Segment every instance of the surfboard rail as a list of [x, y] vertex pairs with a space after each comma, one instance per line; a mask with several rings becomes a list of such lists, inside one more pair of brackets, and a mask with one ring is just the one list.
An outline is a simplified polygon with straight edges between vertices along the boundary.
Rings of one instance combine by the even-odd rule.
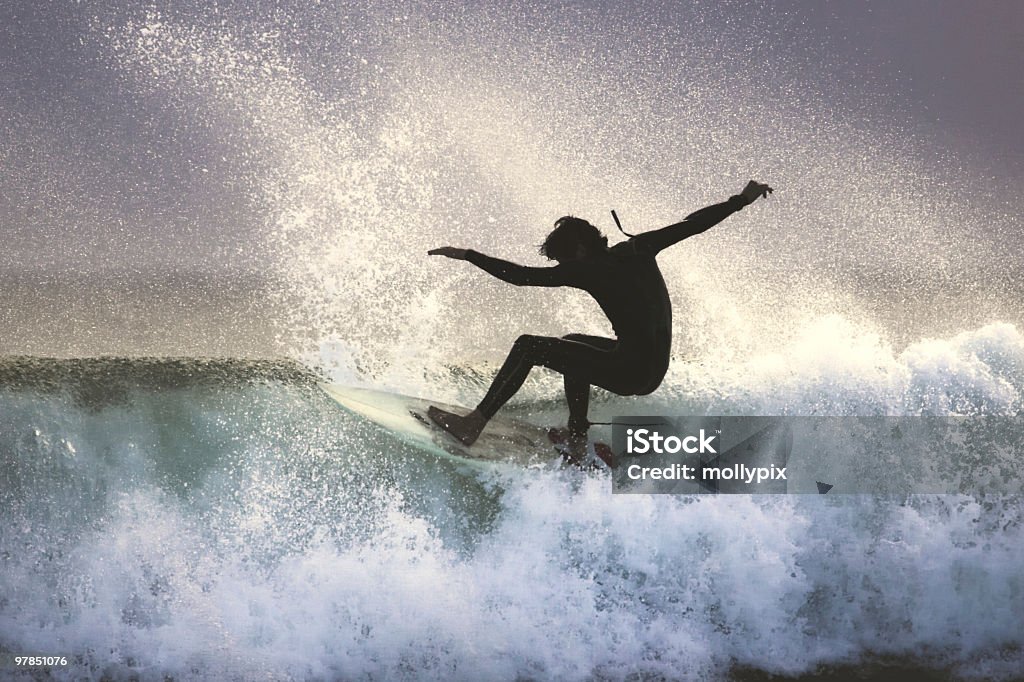
[[319, 383], [320, 388], [339, 405], [351, 413], [376, 424], [410, 445], [460, 463], [486, 467], [505, 465], [528, 467], [550, 464], [559, 460], [560, 456], [549, 439], [547, 429], [513, 418], [498, 416], [491, 420], [477, 441], [471, 446], [467, 447], [430, 422], [426, 410], [432, 405], [448, 411], [464, 414], [470, 412], [468, 408], [401, 394], [337, 384]]

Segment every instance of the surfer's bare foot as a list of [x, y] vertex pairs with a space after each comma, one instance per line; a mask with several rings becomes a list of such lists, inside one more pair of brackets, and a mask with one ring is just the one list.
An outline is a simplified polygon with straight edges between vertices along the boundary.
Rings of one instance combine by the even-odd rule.
[[428, 415], [432, 421], [466, 446], [470, 446], [475, 442], [486, 425], [488, 419], [476, 410], [465, 416], [460, 416], [431, 405], [428, 409]]

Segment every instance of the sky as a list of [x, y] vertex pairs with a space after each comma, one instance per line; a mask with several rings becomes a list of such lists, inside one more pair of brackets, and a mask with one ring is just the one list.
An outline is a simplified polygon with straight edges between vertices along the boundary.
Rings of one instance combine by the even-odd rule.
[[[271, 218], [245, 185], [247, 171], [224, 157], [239, 151], [224, 142], [225, 132], [200, 115], [156, 98], [125, 73], [123, 42], [129, 25], [147, 17], [204, 27], [227, 22], [237, 34], [269, 34], [309, 74], [313, 87], [342, 102], [358, 84], [339, 77], [331, 62], [349, 60], [352, 51], [384, 49], [381, 12], [350, 4], [220, 3], [215, 11], [197, 2], [125, 7], [110, 2], [11, 2], [0, 5], [0, 153], [5, 171], [0, 181], [0, 234], [6, 246], [0, 258], [0, 273], [45, 271], [51, 274], [117, 269], [138, 272], [261, 268], [262, 254], [246, 247]], [[721, 33], [725, 41], [737, 24], [749, 26], [748, 39], [762, 25], [763, 78], [772, 78], [777, 64], [803, 64], [808, 79], [830, 77], [838, 82], [819, 91], [838, 100], [869, 92], [876, 110], [888, 107], [907, 129], [945, 146], [943, 151], [978, 174], [1017, 187], [1024, 174], [1024, 139], [1018, 128], [1024, 105], [1024, 4], [1017, 2], [900, 1], [896, 2], [831, 2], [727, 3], [717, 11], [701, 7], [700, 33]], [[598, 3], [521, 4], [512, 9], [509, 32], [527, 31], [538, 7], [549, 13], [555, 29], [572, 40], [573, 23], [618, 25], [636, 45], [658, 40], [674, 22], [684, 36], [694, 29], [692, 5], [641, 3], [630, 9]], [[425, 27], [432, 21], [472, 21], [481, 4], [441, 3], [441, 9], [412, 5]], [[811, 55], [828, 67], [815, 75]], [[362, 45], [350, 40], [363, 34]]]
[[[198, 1], [131, 3], [90, 0], [0, 3], [0, 296], [1, 354], [291, 354], [339, 337], [377, 363], [386, 337], [395, 356], [445, 340], [449, 353], [492, 355], [527, 323], [545, 331], [569, 327], [604, 333], [588, 301], [509, 292], [425, 256], [427, 249], [448, 243], [538, 265], [536, 246], [559, 215], [582, 215], [621, 240], [607, 210], [615, 207], [628, 232], [657, 228], [736, 191], [752, 176], [777, 187], [771, 200], [665, 259], [662, 266], [681, 315], [708, 315], [688, 342], [722, 346], [712, 336], [697, 338], [731, 318], [737, 340], [756, 332], [765, 340], [799, 326], [801, 316], [834, 314], [876, 326], [897, 343], [1024, 317], [1020, 252], [1024, 142], [1018, 126], [1024, 106], [1024, 3], [903, 0], [882, 2], [576, 2]], [[458, 302], [471, 290], [481, 314], [465, 315]]]

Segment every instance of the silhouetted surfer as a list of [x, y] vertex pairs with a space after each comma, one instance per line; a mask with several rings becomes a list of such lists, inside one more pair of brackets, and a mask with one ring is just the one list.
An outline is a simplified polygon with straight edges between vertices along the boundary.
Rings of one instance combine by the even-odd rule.
[[524, 335], [517, 339], [484, 398], [474, 411], [463, 417], [431, 406], [429, 417], [465, 445], [471, 445], [498, 410], [519, 390], [533, 366], [543, 366], [563, 374], [568, 405], [570, 442], [577, 446], [584, 442], [590, 424], [587, 418], [590, 385], [595, 385], [622, 396], [650, 394], [659, 386], [669, 366], [671, 342], [671, 303], [656, 257], [663, 249], [705, 231], [759, 198], [774, 191], [768, 186], [751, 180], [740, 194], [691, 214], [679, 223], [638, 235], [609, 249], [606, 236], [585, 220], [570, 216], [561, 217], [539, 250], [544, 256], [559, 263], [553, 267], [526, 267], [469, 250], [445, 246], [427, 253], [470, 262], [499, 279], [518, 286], [573, 287], [586, 291], [596, 300], [612, 324], [617, 339], [575, 334], [560, 338]]

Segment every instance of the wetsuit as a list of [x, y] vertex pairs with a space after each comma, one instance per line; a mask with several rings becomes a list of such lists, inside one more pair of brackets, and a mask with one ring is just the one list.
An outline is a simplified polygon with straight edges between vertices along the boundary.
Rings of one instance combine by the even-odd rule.
[[688, 216], [681, 222], [658, 230], [641, 234], [587, 259], [565, 262], [553, 267], [526, 267], [469, 250], [465, 259], [503, 281], [519, 286], [572, 287], [586, 291], [595, 299], [612, 324], [617, 339], [575, 334], [560, 338], [525, 335], [518, 338], [477, 410], [489, 419], [517, 392], [534, 366], [544, 366], [563, 374], [570, 415], [568, 428], [575, 433], [586, 432], [589, 385], [595, 385], [620, 395], [644, 395], [654, 391], [660, 384], [669, 366], [671, 342], [671, 304], [664, 280], [656, 261], [659, 252], [680, 241], [709, 229], [749, 203], [743, 196], [735, 195], [725, 202], [707, 207]]

